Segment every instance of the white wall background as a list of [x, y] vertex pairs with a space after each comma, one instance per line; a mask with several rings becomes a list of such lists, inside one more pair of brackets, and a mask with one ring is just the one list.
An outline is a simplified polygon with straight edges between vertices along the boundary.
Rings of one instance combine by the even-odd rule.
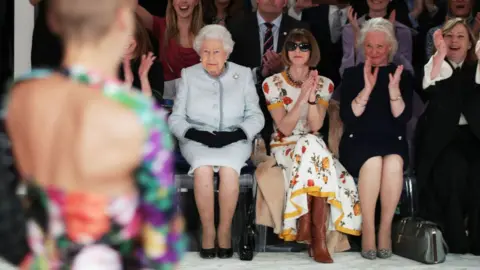
[[17, 76], [31, 69], [30, 59], [31, 49], [32, 37], [34, 22], [34, 8], [28, 0], [14, 0], [14, 76]]

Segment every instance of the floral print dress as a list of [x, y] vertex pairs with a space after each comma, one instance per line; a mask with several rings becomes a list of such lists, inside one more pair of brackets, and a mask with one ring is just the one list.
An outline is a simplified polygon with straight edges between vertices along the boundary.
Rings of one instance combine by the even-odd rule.
[[[132, 91], [117, 80], [105, 80], [100, 76], [79, 66], [60, 71], [73, 80], [97, 88], [105, 96], [134, 111], [139, 117], [148, 135], [144, 145], [143, 161], [134, 174], [138, 193], [127, 196], [112, 198], [100, 195], [78, 192], [66, 192], [54, 187], [40, 187], [35, 185], [32, 177], [24, 181], [27, 185], [27, 230], [31, 254], [27, 256], [21, 265], [21, 269], [42, 270], [61, 270], [65, 269], [84, 270], [104, 270], [173, 269], [184, 253], [186, 245], [181, 218], [178, 210], [173, 171], [173, 140], [166, 122], [166, 112], [158, 108], [151, 99], [136, 91]], [[53, 71], [38, 69], [21, 77], [16, 81], [49, 77]]]
[[[287, 241], [295, 241], [297, 233], [297, 220], [309, 211], [307, 201], [307, 195], [325, 197], [330, 205], [330, 230], [336, 230], [343, 233], [354, 235], [361, 235], [361, 213], [357, 189], [352, 177], [332, 154], [321, 137], [317, 134], [312, 134], [308, 125], [308, 103], [301, 108], [301, 116], [290, 137], [284, 136], [276, 127], [271, 142], [272, 155], [283, 170], [286, 190], [286, 203], [283, 220], [283, 229], [280, 237]], [[301, 90], [288, 77], [285, 71], [267, 78], [262, 86], [269, 111], [278, 108], [284, 108], [287, 112], [291, 110], [299, 97]], [[327, 108], [335, 85], [329, 79], [320, 75], [316, 96], [317, 103]]]

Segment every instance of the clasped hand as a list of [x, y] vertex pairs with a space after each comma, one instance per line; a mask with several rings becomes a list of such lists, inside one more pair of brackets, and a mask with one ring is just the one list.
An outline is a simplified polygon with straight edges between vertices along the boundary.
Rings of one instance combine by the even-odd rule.
[[221, 148], [228, 145], [247, 138], [246, 137], [245, 133], [240, 129], [233, 131], [218, 131], [212, 132], [206, 131], [202, 131], [191, 128], [185, 135], [186, 138], [193, 140], [212, 148]]
[[319, 80], [318, 75], [318, 71], [316, 70], [311, 70], [309, 73], [308, 77], [303, 83], [301, 87], [301, 93], [299, 97], [299, 101], [301, 104], [305, 104], [309, 101], [315, 101], [316, 99], [316, 91], [318, 87], [318, 82]]
[[[374, 69], [372, 73], [372, 68], [371, 59], [367, 57], [364, 67], [364, 90], [367, 97], [370, 95], [376, 83], [378, 75], [379, 69], [378, 65]], [[396, 69], [394, 74], [389, 74], [389, 82], [388, 86], [390, 95], [391, 97], [395, 96], [396, 97], [400, 95], [400, 88], [399, 86], [401, 78], [402, 73], [404, 68], [403, 65], [399, 65]]]

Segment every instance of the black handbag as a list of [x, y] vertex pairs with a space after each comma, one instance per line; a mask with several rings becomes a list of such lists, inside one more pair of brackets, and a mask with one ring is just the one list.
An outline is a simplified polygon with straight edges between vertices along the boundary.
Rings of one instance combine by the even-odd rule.
[[441, 230], [439, 226], [433, 222], [427, 221], [416, 217], [416, 196], [415, 192], [416, 182], [412, 173], [406, 177], [406, 186], [407, 196], [405, 203], [409, 205], [406, 207], [408, 215], [396, 223], [392, 229], [392, 250], [394, 254], [409, 259], [426, 264], [436, 264], [444, 262], [448, 253], [448, 247], [445, 241]]
[[246, 215], [246, 221], [242, 231], [240, 237], [238, 245], [238, 252], [240, 260], [247, 261], [253, 260], [255, 249], [256, 228], [255, 221], [255, 205], [252, 201], [247, 208]]
[[436, 264], [444, 262], [448, 253], [448, 247], [443, 237], [443, 235], [438, 225], [432, 222], [412, 217], [410, 218], [405, 218], [398, 222], [393, 229], [392, 236], [392, 245], [393, 253], [399, 256], [403, 257], [426, 264]]

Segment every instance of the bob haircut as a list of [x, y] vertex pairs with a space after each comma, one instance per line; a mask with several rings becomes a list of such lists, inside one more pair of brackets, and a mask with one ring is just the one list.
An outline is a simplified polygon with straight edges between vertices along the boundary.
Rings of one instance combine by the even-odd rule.
[[320, 50], [318, 44], [313, 36], [309, 30], [297, 28], [292, 30], [291, 30], [287, 37], [286, 37], [284, 45], [281, 54], [281, 59], [285, 66], [291, 66], [291, 62], [288, 55], [285, 44], [288, 42], [303, 42], [307, 43], [311, 45], [310, 57], [306, 64], [312, 68], [316, 67], [320, 61]]

